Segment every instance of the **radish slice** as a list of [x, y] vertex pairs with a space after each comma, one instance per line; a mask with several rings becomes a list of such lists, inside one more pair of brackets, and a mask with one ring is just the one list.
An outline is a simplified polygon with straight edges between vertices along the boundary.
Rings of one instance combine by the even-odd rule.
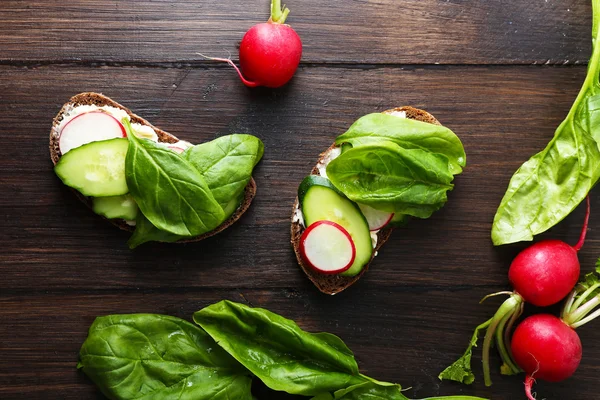
[[308, 227], [303, 233], [300, 240], [300, 251], [303, 257], [312, 268], [318, 272], [325, 274], [335, 274], [343, 272], [349, 269], [352, 265], [356, 256], [356, 249], [353, 241], [349, 233], [341, 226], [335, 222], [322, 220], [315, 222]]
[[126, 131], [123, 125], [115, 118], [110, 114], [100, 111], [91, 111], [79, 115], [75, 117], [66, 124], [61, 131], [59, 141], [60, 150], [63, 155], [75, 148], [91, 142], [126, 137]]
[[376, 231], [381, 229], [387, 225], [394, 217], [394, 213], [390, 213], [385, 211], [378, 210], [369, 206], [362, 204], [358, 204], [361, 211], [367, 220], [369, 227], [370, 231]]
[[186, 150], [182, 148], [177, 146], [171, 145], [168, 146], [169, 149], [174, 151], [179, 154], [183, 153]]

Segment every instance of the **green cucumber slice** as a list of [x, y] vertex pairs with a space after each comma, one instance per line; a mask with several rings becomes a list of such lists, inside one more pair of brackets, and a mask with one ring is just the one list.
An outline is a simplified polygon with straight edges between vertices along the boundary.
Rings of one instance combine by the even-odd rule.
[[93, 142], [74, 149], [63, 155], [53, 170], [64, 184], [77, 190], [85, 196], [100, 197], [123, 195], [127, 194], [128, 190], [125, 178], [125, 159], [129, 143], [127, 138], [118, 138], [109, 140]]
[[345, 228], [352, 238], [356, 249], [356, 256], [351, 268], [340, 274], [346, 276], [355, 276], [370, 262], [373, 252], [373, 248], [368, 223], [356, 204], [348, 199], [334, 187], [328, 179], [317, 175], [310, 175], [303, 180], [299, 187], [298, 194], [306, 228], [316, 221], [325, 220], [334, 222]]
[[130, 221], [135, 221], [139, 210], [137, 204], [131, 195], [127, 194], [127, 195], [104, 197], [96, 197], [92, 199], [94, 212], [109, 219], [122, 219]]

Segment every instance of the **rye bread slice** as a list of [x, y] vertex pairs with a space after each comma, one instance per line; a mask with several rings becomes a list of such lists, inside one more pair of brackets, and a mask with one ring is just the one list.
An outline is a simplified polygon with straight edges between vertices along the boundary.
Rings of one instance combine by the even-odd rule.
[[[349, 287], [357, 281], [368, 269], [376, 254], [387, 241], [390, 238], [393, 228], [388, 228], [380, 230], [377, 234], [378, 240], [370, 261], [357, 276], [349, 277], [338, 275], [332, 275], [322, 274], [315, 271], [305, 262], [299, 250], [300, 238], [305, 228], [298, 222], [294, 222], [294, 212], [299, 206], [299, 200], [296, 196], [292, 212], [291, 235], [291, 242], [298, 262], [302, 269], [308, 277], [319, 290], [326, 294], [334, 295], [341, 292]], [[383, 113], [390, 114], [394, 112], [405, 112], [407, 118], [438, 125], [441, 125], [437, 119], [427, 112], [419, 109], [408, 106], [404, 106], [384, 111]], [[316, 165], [323, 160], [329, 151], [336, 147], [335, 143], [324, 152], [320, 154], [317, 164], [312, 168], [311, 175], [319, 175]]]
[[[131, 117], [131, 122], [151, 127], [156, 133], [160, 142], [165, 143], [175, 143], [180, 139], [154, 126], [149, 122], [135, 114], [127, 108], [100, 93], [88, 92], [73, 96], [61, 109], [55, 118], [54, 118], [49, 140], [49, 147], [51, 159], [55, 166], [62, 155], [59, 146], [59, 139], [60, 133], [58, 130], [60, 124], [64, 117], [65, 113], [73, 107], [81, 105], [95, 105], [99, 107], [108, 106], [124, 110]], [[255, 181], [251, 178], [245, 189], [244, 198], [241, 204], [231, 217], [215, 229], [202, 235], [193, 238], [178, 241], [178, 243], [196, 242], [217, 234], [229, 227], [239, 219], [247, 210], [256, 194], [257, 187]], [[133, 232], [136, 227], [128, 225], [123, 219], [116, 219], [110, 220], [102, 217], [119, 228], [126, 231]], [[83, 202], [91, 209], [92, 205], [91, 199], [72, 189], [79, 199]]]

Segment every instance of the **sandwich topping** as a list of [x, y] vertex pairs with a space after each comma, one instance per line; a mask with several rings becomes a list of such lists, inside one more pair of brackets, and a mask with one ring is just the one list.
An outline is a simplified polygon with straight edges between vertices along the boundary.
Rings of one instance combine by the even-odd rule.
[[[466, 158], [462, 144], [456, 135], [446, 127], [407, 118], [407, 111], [394, 111], [387, 113], [377, 113], [366, 115], [355, 122], [347, 132], [337, 138], [334, 146], [323, 155], [317, 165], [318, 175], [310, 175], [301, 183], [298, 193], [299, 204], [294, 211], [292, 222], [300, 224], [305, 228], [300, 239], [299, 253], [306, 264], [319, 273], [326, 274], [337, 273], [344, 276], [357, 276], [376, 254], [379, 230], [404, 225], [410, 217], [427, 218], [447, 202], [447, 192], [453, 188], [452, 179], [463, 170]], [[329, 225], [323, 227], [323, 221], [330, 221]], [[352, 247], [347, 245], [347, 237], [351, 242]], [[323, 232], [329, 232], [330, 240]], [[347, 260], [352, 260], [352, 264], [347, 264]], [[349, 249], [353, 249], [352, 258]]]
[[171, 242], [192, 239], [213, 231], [227, 221], [243, 203], [247, 186], [252, 178], [252, 170], [262, 157], [264, 147], [259, 139], [250, 135], [229, 135], [195, 146], [188, 142], [162, 143], [152, 126], [131, 122], [131, 117], [127, 111], [113, 106], [69, 105], [63, 109], [62, 120], [52, 130], [53, 137], [58, 139], [61, 156], [55, 166], [55, 172], [64, 184], [78, 191], [88, 198], [94, 212], [108, 219], [119, 220], [137, 228], [128, 242], [131, 249], [149, 241]]

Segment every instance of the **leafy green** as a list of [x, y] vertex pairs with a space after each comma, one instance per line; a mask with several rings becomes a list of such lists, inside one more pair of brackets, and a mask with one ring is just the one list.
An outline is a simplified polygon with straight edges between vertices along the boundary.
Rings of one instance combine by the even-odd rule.
[[151, 223], [160, 230], [183, 236], [194, 237], [210, 231], [219, 226], [225, 219], [224, 211], [214, 197], [200, 172], [182, 157], [174, 152], [146, 139], [138, 139], [131, 131], [131, 127], [128, 121], [124, 120], [129, 133], [129, 146], [125, 162], [127, 184], [131, 194], [142, 212]]
[[359, 375], [358, 366], [352, 353], [338, 337], [325, 333], [311, 334], [300, 329], [296, 323], [264, 309], [248, 307], [244, 305], [227, 301], [222, 301], [194, 313], [194, 321], [202, 327], [218, 344], [262, 381], [269, 388], [293, 394], [316, 396], [324, 392], [331, 392], [364, 382], [364, 378]]
[[310, 399], [313, 400], [393, 400], [408, 400], [408, 398], [402, 394], [400, 385], [380, 382], [375, 382], [368, 380], [367, 381], [336, 391], [333, 393], [323, 393]]
[[327, 168], [327, 175], [333, 184], [351, 200], [385, 211], [409, 215], [421, 218], [427, 218], [444, 205], [447, 200], [447, 191], [453, 189], [453, 175], [449, 171], [446, 157], [420, 149], [405, 149], [392, 142], [380, 142], [380, 143], [364, 145], [348, 150], [330, 162]]
[[142, 213], [139, 213], [136, 219], [136, 229], [128, 241], [128, 245], [131, 250], [146, 242], [153, 241], [172, 243], [177, 241], [182, 238], [182, 236], [160, 230], [153, 225]]
[[240, 198], [252, 176], [253, 167], [260, 161], [264, 152], [264, 145], [259, 139], [251, 135], [239, 134], [233, 134], [218, 138], [213, 141], [194, 146], [186, 151], [183, 156], [202, 174], [216, 200], [224, 210], [232, 211], [225, 213], [227, 217], [233, 213], [239, 204], [233, 208], [232, 202]]
[[473, 347], [477, 347], [480, 331], [488, 328], [492, 320], [490, 319], [476, 328], [469, 344], [464, 354], [456, 361], [439, 374], [438, 378], [441, 380], [447, 379], [467, 384], [473, 383], [475, 379], [471, 366], [471, 362]]
[[585, 197], [600, 178], [600, 151], [596, 142], [600, 142], [600, 47], [597, 42], [600, 25], [600, 0], [593, 0], [593, 51], [588, 66], [588, 73], [580, 92], [566, 118], [557, 129], [554, 136], [545, 149], [532, 157], [515, 172], [495, 216], [491, 234], [494, 245], [501, 245], [526, 240], [532, 240], [534, 236], [547, 230], [565, 218]]
[[418, 149], [445, 156], [448, 160], [451, 172], [458, 175], [466, 164], [466, 155], [460, 139], [449, 129], [445, 127], [415, 120], [382, 113], [373, 113], [360, 118], [342, 135], [336, 139], [336, 144], [350, 143], [354, 147], [369, 144], [379, 143], [383, 141], [391, 141], [406, 149]]
[[250, 391], [251, 381], [248, 371], [218, 346], [210, 336], [196, 326], [178, 318], [151, 314], [133, 314], [131, 315], [115, 315], [97, 318], [90, 328], [89, 334], [80, 351], [80, 367], [98, 386], [105, 395], [111, 399], [138, 399], [151, 400], [178, 399], [182, 400], [223, 399], [252, 400]]

